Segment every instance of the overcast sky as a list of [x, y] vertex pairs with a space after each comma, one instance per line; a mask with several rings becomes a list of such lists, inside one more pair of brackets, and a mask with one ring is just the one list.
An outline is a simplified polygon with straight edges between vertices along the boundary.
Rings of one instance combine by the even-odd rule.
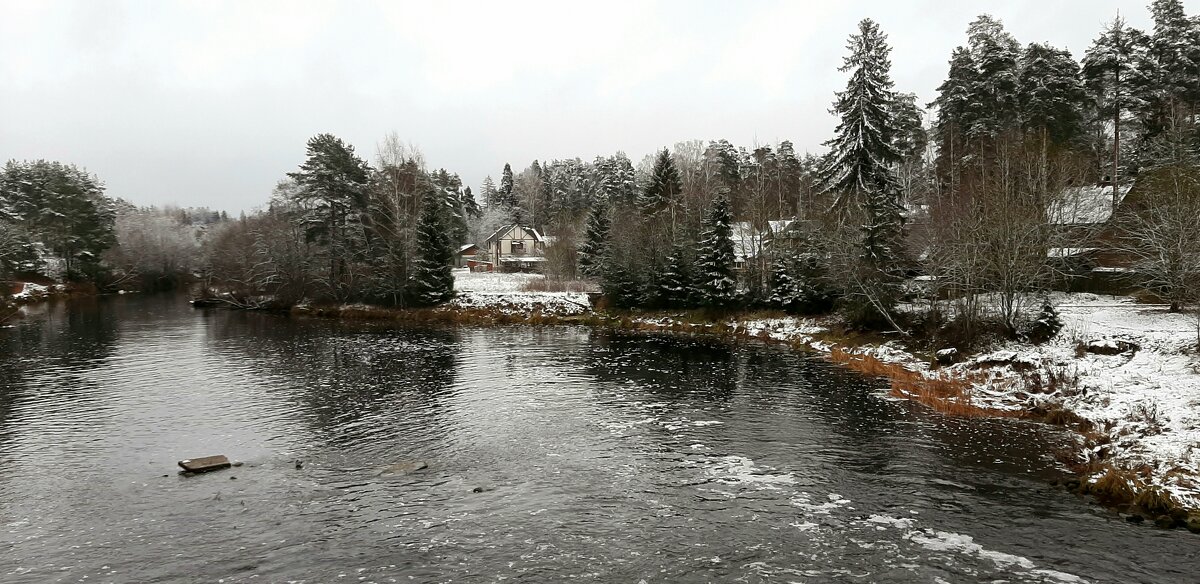
[[[828, 112], [834, 91], [844, 88], [845, 76], [838, 72], [848, 36], [864, 16], [877, 20], [890, 39], [896, 88], [930, 102], [945, 74], [951, 49], [965, 42], [966, 25], [984, 11], [1000, 18], [1021, 43], [1050, 42], [1080, 57], [1105, 22], [1119, 11], [1134, 26], [1150, 28], [1143, 0], [950, 0], [667, 2], [598, 0], [591, 2], [247, 2], [141, 2], [0, 0], [0, 160], [46, 158], [82, 165], [106, 182], [109, 194], [141, 204], [207, 206], [236, 212], [264, 205], [274, 184], [303, 161], [306, 138], [321, 132], [335, 133], [370, 161], [382, 136], [393, 131], [422, 150], [430, 166], [458, 172], [475, 191], [488, 173], [497, 179], [505, 161], [518, 170], [531, 161], [626, 152], [635, 163], [654, 149], [688, 139], [727, 139], [742, 147], [791, 139], [800, 151], [820, 152], [836, 122]], [[1200, 0], [1184, 0], [1189, 14], [1196, 14]]]

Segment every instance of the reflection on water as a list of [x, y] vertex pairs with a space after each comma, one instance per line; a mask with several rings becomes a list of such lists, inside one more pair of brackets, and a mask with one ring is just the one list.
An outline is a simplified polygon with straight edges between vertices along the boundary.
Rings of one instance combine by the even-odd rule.
[[[1076, 582], [1194, 582], [1199, 545], [1191, 534], [1130, 526], [1071, 496], [1045, 487], [1044, 477], [1056, 472], [1040, 445], [1063, 439], [1046, 428], [1020, 422], [948, 420], [886, 398], [879, 384], [782, 348], [611, 334], [580, 328], [405, 329], [188, 308], [175, 297], [112, 298], [48, 307], [0, 335], [0, 575], [0, 581], [269, 581], [453, 582], [531, 581]], [[187, 479], [174, 474], [176, 459], [217, 453], [246, 461], [245, 467]], [[389, 465], [421, 459], [430, 467], [417, 473], [384, 472]]]

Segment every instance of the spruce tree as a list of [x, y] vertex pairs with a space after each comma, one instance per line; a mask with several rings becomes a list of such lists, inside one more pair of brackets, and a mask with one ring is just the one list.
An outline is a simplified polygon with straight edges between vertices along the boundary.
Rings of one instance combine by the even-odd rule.
[[669, 308], [688, 308], [692, 306], [693, 284], [695, 280], [692, 269], [693, 262], [687, 248], [680, 244], [675, 244], [666, 260], [666, 267], [658, 281], [658, 295]]
[[475, 198], [471, 188], [468, 186], [464, 188], [462, 195], [462, 200], [461, 205], [468, 217], [479, 218], [482, 214], [482, 209]]
[[893, 308], [899, 294], [899, 284], [902, 277], [903, 214], [898, 199], [896, 183], [882, 183], [869, 191], [865, 207], [866, 223], [862, 226], [861, 261], [862, 274], [860, 280], [869, 302], [878, 310], [885, 313]]
[[890, 74], [889, 48], [885, 36], [871, 19], [865, 19], [859, 23], [859, 32], [850, 37], [848, 48], [850, 52], [838, 70], [851, 73], [846, 90], [837, 93], [832, 112], [840, 118], [835, 137], [825, 143], [831, 149], [818, 175], [821, 192], [836, 194], [834, 207], [843, 211], [862, 204], [869, 191], [881, 183], [892, 180], [892, 167], [902, 160], [895, 144], [898, 134], [895, 116], [895, 94]]
[[852, 35], [848, 47], [851, 51], [841, 70], [851, 72], [846, 91], [838, 93], [833, 112], [841, 117], [836, 137], [827, 143], [832, 147], [820, 176], [824, 189], [837, 192], [841, 209], [860, 207], [863, 219], [858, 262], [854, 269], [858, 295], [863, 301], [858, 307], [856, 318], [877, 312], [886, 317], [893, 307], [897, 296], [903, 234], [903, 218], [899, 186], [893, 169], [901, 159], [897, 146], [900, 133], [895, 116], [897, 99], [892, 87], [886, 37], [874, 22], [868, 19], [860, 22], [858, 34]]
[[621, 262], [611, 261], [605, 264], [601, 286], [602, 293], [614, 306], [622, 308], [631, 308], [639, 306], [642, 302], [641, 285], [631, 270]]
[[682, 181], [678, 170], [668, 150], [664, 148], [657, 156], [649, 180], [638, 201], [640, 207], [645, 214], [650, 215], [657, 213], [670, 206], [682, 191]]
[[772, 266], [769, 282], [771, 291], [767, 301], [769, 306], [791, 313], [797, 312], [802, 301], [800, 289], [792, 273], [795, 263], [789, 258], [777, 258]]
[[602, 201], [597, 201], [590, 212], [586, 228], [584, 241], [578, 250], [578, 262], [582, 273], [587, 277], [597, 278], [603, 275], [605, 271], [605, 258], [609, 243], [610, 220], [608, 206]]
[[510, 163], [505, 163], [502, 172], [502, 177], [496, 195], [499, 204], [507, 208], [514, 208], [517, 204], [514, 193], [514, 178]]
[[704, 227], [698, 247], [695, 274], [694, 292], [696, 300], [703, 307], [720, 309], [732, 306], [737, 297], [737, 288], [733, 270], [735, 261], [732, 237], [730, 202], [722, 197], [717, 199], [704, 223]]
[[454, 296], [454, 282], [452, 267], [454, 251], [444, 221], [443, 201], [437, 193], [430, 193], [426, 196], [417, 226], [416, 249], [416, 268], [409, 283], [409, 296], [415, 305], [430, 306], [445, 302]]

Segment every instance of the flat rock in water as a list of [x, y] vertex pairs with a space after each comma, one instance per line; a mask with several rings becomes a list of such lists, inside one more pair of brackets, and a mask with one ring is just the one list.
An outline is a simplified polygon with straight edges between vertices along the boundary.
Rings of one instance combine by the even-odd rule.
[[229, 468], [232, 464], [227, 457], [223, 455], [215, 455], [206, 457], [182, 460], [178, 462], [179, 466], [188, 472], [199, 473]]
[[412, 462], [407, 462], [394, 464], [384, 468], [378, 472], [378, 475], [401, 474], [406, 474], [428, 468], [428, 465], [423, 461], [414, 461]]

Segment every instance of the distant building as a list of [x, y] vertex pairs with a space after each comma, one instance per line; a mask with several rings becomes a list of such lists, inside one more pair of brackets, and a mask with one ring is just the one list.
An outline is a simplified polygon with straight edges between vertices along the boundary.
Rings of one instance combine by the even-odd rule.
[[1047, 207], [1047, 219], [1058, 247], [1051, 247], [1047, 253], [1048, 258], [1065, 278], [1065, 289], [1072, 291], [1115, 292], [1128, 284], [1126, 276], [1129, 272], [1130, 260], [1117, 246], [1122, 234], [1118, 219], [1123, 209], [1129, 205], [1136, 196], [1130, 197], [1136, 185], [1132, 184], [1119, 187], [1114, 194], [1111, 184], [1074, 186], [1063, 189]]
[[500, 272], [541, 272], [546, 259], [545, 254], [546, 238], [533, 228], [515, 224], [511, 224], [499, 229], [485, 241], [486, 254], [489, 260]]
[[468, 267], [469, 263], [475, 260], [481, 249], [478, 245], [473, 244], [469, 244], [461, 247], [455, 256], [455, 267], [458, 268]]

